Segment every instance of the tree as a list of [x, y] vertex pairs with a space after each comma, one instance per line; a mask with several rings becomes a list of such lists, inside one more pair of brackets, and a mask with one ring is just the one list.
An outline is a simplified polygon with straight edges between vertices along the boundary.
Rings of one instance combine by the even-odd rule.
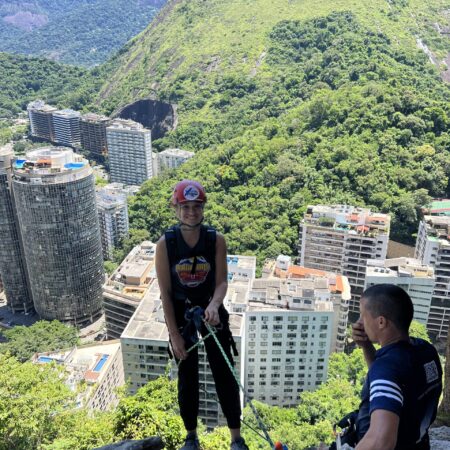
[[412, 337], [417, 337], [422, 339], [428, 342], [432, 342], [429, 336], [425, 325], [417, 321], [418, 320], [413, 320], [410, 326], [409, 331], [409, 335]]
[[117, 268], [119, 264], [119, 263], [107, 260], [105, 261], [104, 262], [104, 266], [105, 272], [109, 275], [111, 275]]
[[34, 353], [64, 349], [72, 347], [78, 343], [78, 332], [76, 328], [55, 320], [51, 322], [47, 321], [40, 321], [29, 327], [23, 326], [17, 326], [10, 330], [2, 331], [7, 339], [6, 343], [0, 344], [0, 353], [8, 353], [16, 357], [19, 361], [24, 362], [30, 359]]
[[74, 406], [73, 399], [73, 394], [63, 381], [63, 369], [55, 365], [37, 365], [30, 363], [20, 363], [16, 358], [0, 353], [0, 450], [22, 450], [37, 449], [43, 444], [51, 442], [57, 435], [59, 428], [55, 419], [58, 415], [63, 415]]
[[74, 411], [69, 411], [66, 413], [55, 416], [55, 426], [58, 430], [58, 434], [55, 440], [48, 444], [42, 445], [42, 450], [89, 450], [106, 445], [118, 440], [114, 435], [114, 428], [113, 430], [115, 416], [115, 412], [95, 412], [84, 409], [79, 409]]
[[183, 423], [178, 410], [176, 382], [169, 381], [166, 377], [161, 377], [147, 383], [144, 387], [140, 388], [134, 396], [126, 397], [121, 400], [117, 408], [117, 414], [114, 426], [115, 435], [121, 439], [141, 439], [145, 437], [157, 435], [162, 438], [168, 450], [174, 450], [180, 445], [185, 434]]

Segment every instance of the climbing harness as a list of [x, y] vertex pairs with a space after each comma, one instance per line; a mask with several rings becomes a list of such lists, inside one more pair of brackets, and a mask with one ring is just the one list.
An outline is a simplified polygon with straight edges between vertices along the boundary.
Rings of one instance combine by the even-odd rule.
[[[245, 398], [252, 411], [260, 429], [263, 434], [257, 431], [247, 423], [241, 419], [242, 423], [247, 426], [259, 436], [268, 442], [272, 450], [288, 450], [287, 446], [278, 441], [274, 444], [256, 408], [253, 404], [251, 399], [248, 395], [241, 383], [233, 365], [230, 361], [216, 334], [219, 328], [210, 325], [203, 317], [204, 311], [201, 307], [195, 306], [186, 312], [186, 317], [191, 332], [194, 330], [193, 325], [196, 332], [189, 335], [190, 339], [193, 344], [187, 351], [188, 353], [198, 346], [208, 338], [212, 336], [229, 368], [238, 386], [244, 395]], [[197, 334], [200, 330], [202, 323], [204, 324], [208, 332], [203, 338], [199, 339]], [[178, 368], [183, 361], [180, 360], [176, 363]]]

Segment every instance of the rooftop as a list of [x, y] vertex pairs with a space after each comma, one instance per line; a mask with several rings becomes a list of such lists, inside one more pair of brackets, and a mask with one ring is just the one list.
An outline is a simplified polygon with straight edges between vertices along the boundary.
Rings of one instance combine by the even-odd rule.
[[94, 113], [88, 113], [81, 116], [81, 120], [85, 122], [93, 122], [91, 123], [100, 122], [109, 122], [111, 119], [109, 117], [102, 115], [101, 115]]
[[118, 207], [122, 207], [127, 205], [127, 194], [118, 190], [110, 190], [107, 185], [103, 188], [98, 189], [96, 193], [97, 201], [97, 206], [101, 208], [106, 209]]
[[102, 379], [109, 367], [114, 355], [120, 350], [120, 341], [117, 340], [113, 341], [109, 341], [99, 344], [91, 344], [84, 346], [76, 347], [63, 351], [38, 353], [34, 355], [32, 361], [38, 364], [46, 364], [52, 362], [64, 365], [70, 375], [69, 376], [68, 382], [72, 389], [75, 390], [78, 382], [83, 381], [90, 383], [94, 383]]
[[446, 244], [450, 243], [450, 216], [442, 215], [433, 216], [431, 215], [425, 215], [424, 220], [428, 239], [438, 241], [442, 244]]
[[81, 115], [80, 112], [70, 109], [65, 109], [61, 110], [58, 110], [53, 112], [53, 116], [55, 117], [72, 118], [80, 118]]
[[[169, 338], [168, 331], [165, 323], [161, 300], [160, 299], [160, 289], [157, 280], [155, 280], [139, 305], [120, 338], [155, 340], [167, 342]], [[242, 317], [238, 315], [230, 313], [230, 326], [233, 336], [240, 336], [242, 327]]]
[[251, 269], [255, 268], [256, 270], [256, 257], [254, 256], [236, 255], [227, 255], [227, 264], [229, 268], [233, 269], [234, 267], [244, 269]]
[[300, 286], [308, 287], [310, 289], [325, 289], [331, 293], [341, 293], [343, 299], [350, 299], [350, 288], [347, 277], [331, 272], [290, 264], [287, 268], [281, 267], [277, 264], [282, 264], [288, 259], [278, 257], [277, 261], [269, 259], [264, 264], [265, 277], [261, 279], [269, 282], [279, 279], [300, 282]]
[[114, 119], [111, 123], [107, 128], [109, 130], [117, 130], [132, 131], [149, 132], [151, 131], [147, 129], [141, 124], [132, 120], [122, 119]]
[[53, 106], [47, 104], [42, 100], [36, 100], [32, 102], [30, 102], [27, 106], [27, 110], [36, 111], [46, 112], [47, 113], [57, 111], [57, 108]]
[[434, 281], [434, 270], [431, 266], [423, 265], [420, 260], [412, 258], [400, 257], [402, 258], [395, 258], [383, 260], [367, 260], [366, 276], [387, 277], [405, 277], [426, 278]]
[[[44, 178], [48, 178], [47, 182], [68, 181], [59, 177], [62, 175], [71, 175], [77, 173], [83, 177], [92, 172], [87, 160], [82, 156], [74, 153], [72, 149], [63, 147], [42, 147], [28, 152], [25, 157], [17, 157], [14, 161], [13, 166], [15, 178], [24, 181], [32, 182], [37, 179]], [[70, 179], [77, 179], [76, 175]]]
[[196, 153], [185, 150], [176, 148], [170, 148], [164, 150], [159, 153], [159, 155], [182, 157], [189, 158], [194, 156], [195, 154]]
[[423, 208], [422, 210], [425, 215], [438, 216], [450, 216], [450, 199], [434, 199], [428, 206]]
[[376, 234], [389, 232], [390, 224], [390, 216], [386, 214], [372, 212], [370, 209], [351, 206], [349, 205], [308, 205], [307, 210], [304, 216], [303, 222], [325, 227], [332, 228], [336, 230], [348, 231], [350, 233], [368, 235], [372, 233]]
[[108, 279], [103, 288], [105, 293], [112, 295], [117, 295], [134, 302], [142, 300], [150, 286], [152, 282], [156, 277], [154, 258], [157, 245], [149, 241], [144, 241], [133, 249], [119, 266]]

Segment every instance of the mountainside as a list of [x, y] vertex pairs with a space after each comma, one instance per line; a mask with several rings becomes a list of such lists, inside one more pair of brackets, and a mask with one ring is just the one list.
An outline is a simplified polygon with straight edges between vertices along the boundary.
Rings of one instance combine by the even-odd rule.
[[308, 203], [341, 202], [365, 205], [394, 214], [391, 236], [409, 243], [417, 229], [417, 209], [431, 196], [450, 195], [448, 183], [450, 139], [448, 132], [450, 90], [425, 52], [417, 47], [418, 39], [440, 62], [450, 49], [449, 35], [436, 31], [449, 26], [446, 2], [436, 0], [424, 4], [416, 0], [360, 2], [347, 0], [317, 3], [307, 0], [297, 1], [192, 0], [170, 2], [147, 30], [132, 40], [118, 58], [119, 64], [102, 88], [98, 102], [108, 113], [135, 99], [151, 96], [178, 104], [179, 124], [176, 130], [155, 144], [160, 150], [170, 145], [196, 151], [197, 156], [177, 172], [147, 183], [131, 207], [132, 227], [149, 229], [153, 239], [174, 219], [167, 207], [169, 192], [177, 178], [190, 177], [201, 179], [211, 193], [207, 219], [227, 236], [231, 252], [255, 253], [262, 258], [280, 253], [295, 253], [299, 219]]
[[29, 102], [38, 98], [42, 98], [51, 104], [62, 108], [69, 107], [80, 109], [94, 94], [99, 88], [99, 82], [98, 71], [89, 71], [83, 68], [64, 65], [42, 58], [36, 58], [0, 53], [0, 118], [14, 117], [20, 112], [24, 110]]
[[89, 66], [103, 62], [115, 51], [124, 45], [128, 40], [146, 27], [166, 0], [36, 0], [30, 1], [18, 0], [14, 1], [0, 0], [0, 51], [46, 57], [52, 59], [71, 64]]

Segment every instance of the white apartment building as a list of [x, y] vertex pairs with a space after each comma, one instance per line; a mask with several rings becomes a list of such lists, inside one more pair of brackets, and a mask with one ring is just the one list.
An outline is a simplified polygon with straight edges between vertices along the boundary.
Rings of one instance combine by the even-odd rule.
[[415, 258], [421, 260], [422, 264], [434, 267], [435, 283], [427, 326], [428, 331], [434, 336], [438, 338], [446, 338], [448, 332], [450, 315], [450, 216], [430, 216], [426, 215], [420, 223], [416, 242], [415, 253]]
[[299, 249], [300, 265], [305, 267], [328, 271], [344, 275], [348, 278], [351, 289], [350, 313], [354, 319], [359, 315], [359, 300], [365, 284], [366, 262], [370, 259], [386, 259], [390, 227], [390, 215], [375, 213], [368, 209], [345, 205], [309, 205], [300, 226], [299, 241]]
[[[137, 309], [121, 337], [125, 377], [129, 384], [132, 395], [149, 381], [164, 375], [169, 363], [168, 346], [169, 338], [161, 303], [159, 285], [155, 280]], [[199, 417], [209, 429], [226, 423], [218, 402], [214, 382], [203, 345], [199, 346], [199, 372], [200, 394]], [[235, 314], [230, 314], [230, 326], [238, 351], [241, 356], [242, 316]], [[172, 362], [170, 374], [172, 378], [177, 376], [176, 363]], [[239, 358], [235, 358], [236, 373], [241, 374], [241, 362]]]
[[163, 151], [157, 154], [157, 161], [158, 167], [157, 172], [160, 173], [167, 169], [174, 169], [185, 163], [188, 159], [192, 158], [196, 153], [176, 148], [170, 148]]
[[152, 165], [152, 156], [151, 131], [143, 127], [142, 125], [131, 120], [115, 119], [106, 129], [108, 151], [110, 168], [110, 178], [112, 182], [117, 182], [129, 185], [140, 185], [153, 176]]
[[128, 213], [127, 194], [116, 189], [107, 186], [97, 190], [96, 195], [99, 220], [102, 243], [103, 255], [105, 260], [113, 260], [113, 250], [120, 244], [121, 240], [127, 238], [129, 234], [129, 222]]
[[47, 364], [53, 362], [63, 365], [67, 374], [66, 382], [73, 392], [77, 392], [77, 407], [85, 406], [91, 409], [103, 411], [114, 408], [119, 401], [116, 390], [124, 384], [124, 375], [120, 342], [116, 340], [97, 344], [91, 344], [78, 347], [65, 351], [34, 354], [33, 362], [37, 364]]
[[81, 116], [79, 112], [69, 109], [53, 111], [54, 142], [63, 145], [79, 148], [81, 144], [80, 125], [80, 120]]
[[334, 351], [342, 351], [344, 347], [350, 295], [350, 287], [346, 278], [322, 271], [291, 265], [290, 258], [282, 255], [275, 261], [266, 261], [263, 278], [253, 280], [248, 297], [247, 311], [245, 315], [245, 327], [244, 382], [250, 396], [271, 405], [292, 407], [298, 404], [298, 395], [305, 390], [313, 390], [327, 378], [328, 360], [330, 353]]
[[148, 241], [144, 241], [133, 249], [119, 266], [108, 279], [103, 287], [103, 306], [105, 314], [106, 329], [108, 339], [118, 339], [126, 327], [141, 301], [142, 301], [156, 276], [155, 264], [154, 260], [156, 248], [156, 244]]
[[259, 302], [250, 300], [245, 322], [245, 368], [244, 375], [245, 385], [249, 396], [268, 404], [273, 405], [291, 407], [297, 405], [299, 393], [305, 390], [313, 390], [327, 378], [328, 361], [333, 315], [333, 303], [316, 300], [310, 305], [311, 309], [302, 311], [280, 309], [269, 304], [263, 305]]
[[424, 265], [417, 259], [401, 257], [403, 258], [388, 259], [384, 261], [380, 260], [369, 260], [367, 263], [365, 285], [365, 289], [374, 285], [387, 283], [396, 285], [404, 289], [411, 297], [414, 307], [414, 319], [427, 326], [429, 316], [431, 303], [435, 282], [434, 269], [430, 266]]

